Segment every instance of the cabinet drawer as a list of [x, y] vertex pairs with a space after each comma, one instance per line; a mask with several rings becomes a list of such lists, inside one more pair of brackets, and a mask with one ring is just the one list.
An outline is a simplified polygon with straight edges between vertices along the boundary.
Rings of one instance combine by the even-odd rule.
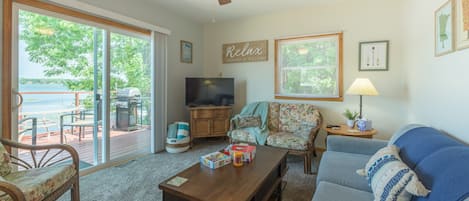
[[193, 118], [229, 118], [231, 113], [231, 110], [229, 109], [215, 109], [213, 110], [195, 110], [191, 112], [192, 119]]
[[192, 119], [193, 118], [212, 118], [214, 117], [214, 113], [213, 110], [195, 110], [191, 112]]
[[230, 116], [231, 110], [227, 109], [221, 109], [219, 110], [214, 110], [213, 113], [213, 117], [218, 118], [229, 118]]

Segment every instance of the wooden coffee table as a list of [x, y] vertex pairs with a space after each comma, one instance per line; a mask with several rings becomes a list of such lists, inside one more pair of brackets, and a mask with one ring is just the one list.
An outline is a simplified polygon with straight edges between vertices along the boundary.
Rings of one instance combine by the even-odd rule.
[[[239, 167], [235, 167], [231, 164], [215, 169], [211, 169], [198, 163], [159, 184], [159, 188], [163, 191], [163, 201], [190, 201], [194, 200], [201, 201], [266, 201], [271, 199], [275, 194], [277, 200], [281, 200], [282, 188], [282, 179], [287, 170], [286, 161], [287, 151], [261, 146], [257, 146], [255, 159], [252, 163]], [[189, 179], [179, 187], [177, 187], [166, 183], [176, 176]]]

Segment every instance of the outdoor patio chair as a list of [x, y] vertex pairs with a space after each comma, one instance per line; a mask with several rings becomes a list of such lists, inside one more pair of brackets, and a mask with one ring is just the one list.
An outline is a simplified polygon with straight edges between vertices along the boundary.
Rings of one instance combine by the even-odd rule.
[[[77, 152], [72, 146], [61, 144], [35, 146], [23, 144], [0, 138], [0, 200], [12, 201], [47, 201], [56, 200], [67, 191], [71, 189], [71, 201], [80, 201], [79, 190], [79, 157]], [[16, 148], [21, 157], [13, 155], [7, 152], [5, 146], [11, 149]]]
[[[32, 145], [36, 145], [37, 139], [37, 118], [35, 117], [27, 117], [18, 121], [18, 140], [20, 143], [22, 139], [26, 133], [27, 132], [31, 131]], [[29, 121], [31, 121], [30, 125], [29, 122]]]
[[[64, 127], [70, 127], [70, 129], [73, 136], [74, 128], [74, 127], [78, 127], [79, 131], [78, 136], [80, 142], [82, 137], [84, 137], [85, 133], [85, 128], [88, 127], [94, 127], [95, 123], [94, 122], [94, 113], [87, 111], [81, 111], [77, 114], [73, 112], [69, 114], [64, 114], [60, 116], [60, 131], [61, 143], [63, 143], [64, 135]], [[99, 125], [101, 121], [100, 116], [99, 114], [98, 117], [98, 122], [97, 124]], [[65, 120], [66, 117], [70, 117], [68, 121]]]

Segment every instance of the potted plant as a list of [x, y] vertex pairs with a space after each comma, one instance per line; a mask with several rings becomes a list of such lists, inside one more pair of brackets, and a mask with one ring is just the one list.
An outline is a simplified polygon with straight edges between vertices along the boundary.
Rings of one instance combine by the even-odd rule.
[[358, 112], [352, 112], [348, 109], [347, 108], [343, 114], [346, 118], [347, 120], [346, 124], [351, 128], [355, 127], [354, 126], [355, 120], [358, 115]]

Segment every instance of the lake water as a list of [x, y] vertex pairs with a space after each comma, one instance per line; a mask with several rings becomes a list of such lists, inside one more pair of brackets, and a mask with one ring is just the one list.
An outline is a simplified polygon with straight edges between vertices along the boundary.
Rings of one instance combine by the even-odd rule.
[[[20, 114], [25, 115], [29, 117], [34, 117], [38, 118], [38, 133], [46, 131], [44, 127], [42, 129], [39, 121], [44, 120], [48, 122], [55, 122], [58, 124], [59, 113], [51, 113], [51, 111], [59, 111], [64, 110], [71, 109], [75, 108], [75, 94], [23, 94], [23, 103], [20, 110]], [[64, 85], [58, 84], [23, 84], [19, 86], [19, 92], [71, 92]], [[58, 126], [55, 125], [48, 127], [49, 131], [53, 131], [58, 130]], [[80, 97], [81, 100], [85, 98], [89, 94], [82, 94]]]
[[[74, 94], [23, 94], [23, 104], [20, 112], [37, 112], [51, 110], [60, 110], [70, 108], [74, 108], [75, 97]], [[25, 85], [20, 85], [19, 90], [21, 92], [66, 92], [70, 91], [64, 86], [59, 84], [23, 84]]]

